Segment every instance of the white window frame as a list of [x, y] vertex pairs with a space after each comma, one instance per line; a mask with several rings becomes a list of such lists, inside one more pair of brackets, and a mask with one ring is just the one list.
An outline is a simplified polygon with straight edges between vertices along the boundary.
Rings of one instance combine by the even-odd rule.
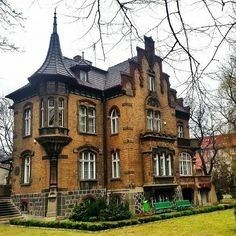
[[31, 112], [32, 114], [31, 109], [32, 108], [27, 108], [25, 109], [24, 110], [24, 136], [28, 136], [31, 135], [31, 125], [32, 119]]
[[[53, 97], [49, 97], [51, 98], [48, 98], [47, 102], [48, 106], [47, 115], [47, 119], [48, 127], [52, 127], [55, 126], [55, 101]], [[53, 122], [53, 124], [50, 124], [50, 113], [52, 112], [54, 117]], [[50, 101], [53, 101], [53, 105], [50, 105]]]
[[147, 112], [147, 128], [148, 130], [160, 132], [161, 130], [161, 115], [159, 111], [155, 110], [148, 109]]
[[95, 107], [91, 107], [83, 105], [80, 105], [79, 108], [79, 131], [83, 133], [87, 133], [92, 134], [96, 133], [96, 111]]
[[183, 125], [179, 125], [177, 126], [178, 134], [178, 138], [184, 138], [184, 130]]
[[118, 152], [114, 152], [113, 154], [112, 152], [112, 178], [120, 178], [120, 159], [119, 154]]
[[[60, 127], [64, 127], [64, 100], [63, 98], [59, 98], [58, 103], [58, 124]], [[60, 122], [60, 113], [61, 115], [61, 125]]]
[[154, 92], [155, 90], [155, 77], [150, 75], [148, 75], [148, 85], [149, 91], [150, 91]]
[[[96, 178], [96, 155], [92, 152], [88, 151], [84, 151], [81, 153], [80, 164], [80, 180], [95, 180]], [[87, 170], [84, 169], [87, 168]]]
[[25, 155], [23, 158], [23, 169], [24, 167], [23, 172], [23, 184], [28, 184], [30, 183], [31, 173], [31, 156], [29, 155]]
[[41, 114], [41, 127], [44, 127], [44, 113], [45, 115], [44, 111], [45, 113], [44, 105], [44, 101], [45, 100], [41, 99], [41, 105], [40, 109], [41, 113], [40, 116]]
[[160, 175], [159, 170], [159, 156], [157, 153], [154, 158], [154, 174], [155, 176], [159, 176]]
[[153, 110], [147, 110], [147, 129], [153, 131]]
[[87, 110], [87, 115], [88, 113], [87, 120], [87, 132], [90, 133], [96, 133], [96, 111], [94, 107], [88, 107]]
[[114, 108], [111, 112], [110, 118], [111, 122], [111, 134], [117, 134], [119, 131], [119, 116], [117, 111], [118, 110]]
[[172, 163], [172, 156], [170, 154], [166, 155], [165, 153], [161, 153], [161, 155], [156, 153], [153, 159], [153, 164], [154, 176], [158, 177], [167, 176], [173, 176]]
[[161, 131], [161, 123], [160, 112], [158, 111], [154, 111], [153, 124], [153, 130], [159, 132]]
[[179, 162], [180, 176], [191, 176], [193, 175], [192, 158], [190, 154], [185, 152], [181, 152], [179, 156]]

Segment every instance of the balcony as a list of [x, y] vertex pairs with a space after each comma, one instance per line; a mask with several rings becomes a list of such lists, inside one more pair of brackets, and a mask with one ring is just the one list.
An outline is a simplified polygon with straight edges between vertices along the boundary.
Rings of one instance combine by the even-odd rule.
[[39, 129], [39, 136], [36, 138], [37, 142], [41, 144], [44, 148], [48, 156], [56, 156], [60, 154], [62, 150], [63, 147], [70, 143], [72, 139], [69, 136], [69, 129], [62, 127], [45, 127]]
[[177, 143], [178, 147], [190, 147], [191, 143], [191, 139], [179, 138], [177, 138]]
[[69, 129], [62, 127], [44, 127], [39, 129], [39, 133], [40, 137], [42, 135], [67, 135], [68, 137]]
[[140, 139], [145, 141], [152, 140], [156, 140], [165, 141], [169, 142], [174, 143], [176, 139], [176, 136], [169, 134], [163, 133], [152, 131], [145, 131], [140, 134]]
[[177, 143], [178, 147], [185, 148], [191, 148], [192, 150], [196, 149], [194, 150], [198, 149], [198, 141], [195, 139], [178, 138], [177, 138]]

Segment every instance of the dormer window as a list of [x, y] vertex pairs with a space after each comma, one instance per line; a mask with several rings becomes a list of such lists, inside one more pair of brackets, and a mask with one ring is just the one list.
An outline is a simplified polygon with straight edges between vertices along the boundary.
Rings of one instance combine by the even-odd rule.
[[87, 82], [88, 80], [88, 73], [86, 71], [80, 70], [80, 80]]
[[153, 76], [149, 75], [148, 76], [148, 83], [149, 91], [154, 92], [155, 90], [155, 78]]

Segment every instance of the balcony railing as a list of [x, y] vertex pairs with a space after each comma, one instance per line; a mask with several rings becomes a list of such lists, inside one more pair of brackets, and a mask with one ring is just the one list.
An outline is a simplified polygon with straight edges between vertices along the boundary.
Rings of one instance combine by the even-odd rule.
[[191, 140], [189, 139], [181, 138], [177, 138], [177, 142], [178, 146], [190, 147], [191, 143]]
[[53, 135], [51, 134], [58, 135], [67, 135], [67, 137], [69, 133], [69, 129], [62, 127], [44, 127], [39, 129], [39, 133], [40, 137], [42, 135]]

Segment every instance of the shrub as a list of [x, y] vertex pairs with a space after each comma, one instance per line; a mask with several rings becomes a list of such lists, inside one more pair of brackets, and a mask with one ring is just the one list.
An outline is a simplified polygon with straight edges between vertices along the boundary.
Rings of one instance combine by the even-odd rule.
[[107, 204], [105, 198], [98, 198], [92, 202], [91, 199], [85, 201], [74, 207], [72, 215], [70, 217], [71, 220], [78, 221], [83, 221], [94, 222], [99, 220], [100, 221], [114, 221], [128, 219], [132, 216], [131, 212], [129, 211], [129, 207], [127, 203], [125, 204], [117, 204], [117, 203], [114, 198], [111, 197], [111, 201]]

